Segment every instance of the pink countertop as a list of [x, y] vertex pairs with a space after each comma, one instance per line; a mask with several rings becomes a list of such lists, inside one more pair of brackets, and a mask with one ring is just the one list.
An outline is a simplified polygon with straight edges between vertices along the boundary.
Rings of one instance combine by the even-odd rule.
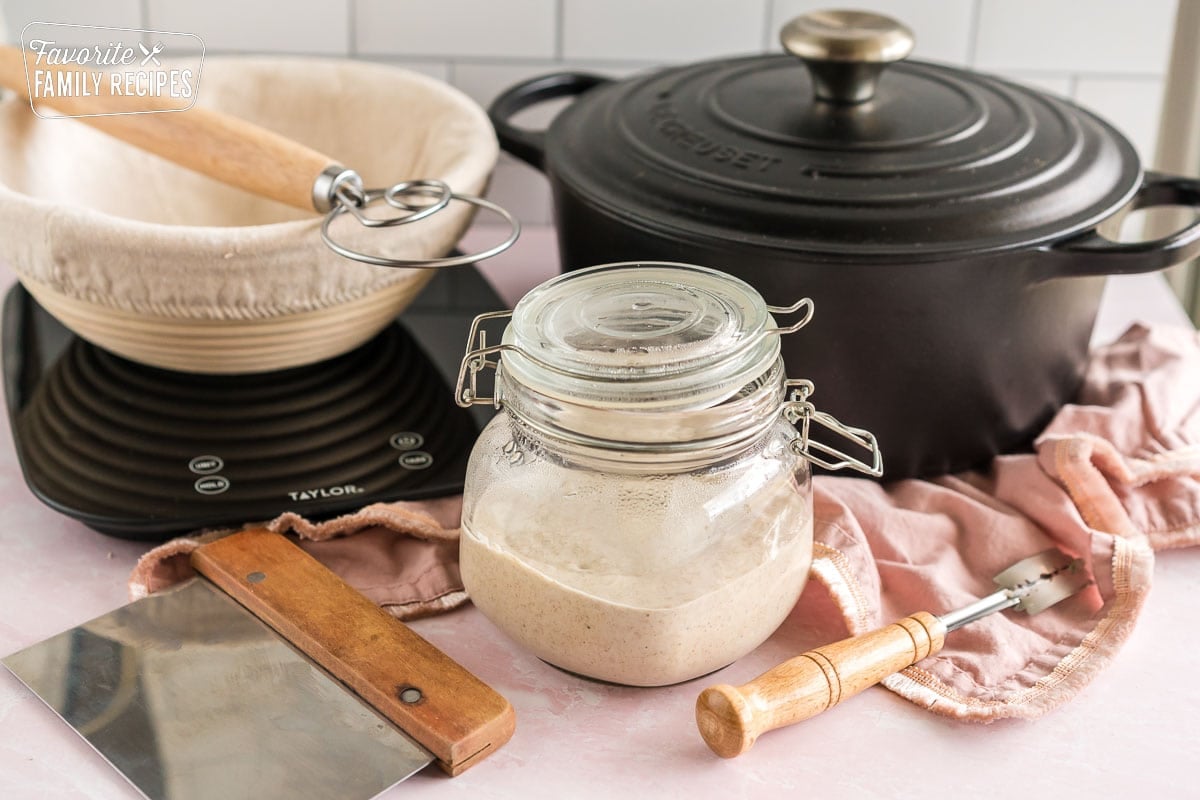
[[[962, 723], [936, 717], [877, 687], [812, 721], [767, 735], [747, 755], [726, 762], [710, 754], [695, 729], [693, 707], [698, 691], [713, 682], [742, 683], [789, 656], [843, 634], [831, 620], [792, 617], [757, 651], [712, 676], [661, 690], [607, 686], [562, 673], [519, 649], [470, 606], [412, 626], [509, 698], [518, 715], [517, 731], [511, 742], [487, 761], [454, 780], [428, 768], [383, 797], [601, 798], [624, 797], [750, 798], [793, 797], [867, 798], [994, 797], [1025, 798], [1198, 797], [1200, 784], [1188, 764], [1200, 735], [1200, 684], [1190, 683], [1200, 661], [1200, 627], [1194, 617], [1200, 590], [1200, 549], [1159, 554], [1153, 587], [1138, 627], [1114, 663], [1070, 704], [1034, 722]], [[7, 424], [0, 431], [0, 655], [8, 654], [127, 602], [125, 580], [145, 545], [102, 536], [38, 503], [23, 483]], [[127, 800], [140, 795], [6, 670], [0, 670], [0, 799], [9, 800], [68, 798]], [[1133, 320], [1187, 324], [1186, 318], [1158, 275], [1112, 279], [1097, 330], [1097, 340], [1111, 339]], [[531, 230], [512, 252], [485, 269], [509, 301], [553, 270], [553, 239], [546, 230]]]

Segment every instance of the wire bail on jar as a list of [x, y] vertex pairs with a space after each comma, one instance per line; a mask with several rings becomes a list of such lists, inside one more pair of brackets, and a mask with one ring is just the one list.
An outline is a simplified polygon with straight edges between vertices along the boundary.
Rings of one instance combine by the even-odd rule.
[[[730, 456], [758, 441], [769, 430], [779, 430], [783, 447], [809, 463], [832, 471], [849, 467], [877, 478], [883, 475], [882, 455], [874, 436], [866, 430], [845, 425], [812, 405], [813, 382], [786, 378], [778, 337], [799, 331], [811, 322], [816, 307], [809, 297], [787, 306], [769, 306], [750, 284], [709, 267], [669, 262], [620, 262], [566, 273], [532, 289], [513, 310], [479, 314], [472, 322], [456, 382], [455, 403], [464, 408], [484, 403], [499, 408], [543, 435], [587, 450], [587, 457], [622, 464], [694, 464]], [[491, 344], [484, 323], [507, 319], [499, 344]], [[480, 374], [493, 369], [494, 387], [481, 386]], [[856, 457], [849, 443], [867, 453]]]
[[[809, 399], [816, 390], [813, 382], [806, 379], [788, 379], [785, 383], [789, 397], [781, 412], [787, 421], [798, 428], [798, 436], [791, 441], [792, 450], [812, 463], [829, 470], [838, 470], [849, 467], [874, 477], [881, 477], [883, 473], [882, 453], [874, 435], [867, 430], [843, 424], [830, 414], [819, 411]], [[557, 372], [564, 371], [533, 356], [521, 348], [506, 344], [487, 345], [486, 331], [480, 327], [483, 322], [511, 317], [511, 311], [481, 313], [473, 320], [468, 341], [477, 341], [477, 347], [468, 350], [461, 363], [455, 394], [456, 404], [465, 408], [482, 403], [500, 407], [501, 399], [498, 395], [487, 397], [479, 396], [478, 374], [488, 368], [495, 370], [500, 366], [500, 359], [490, 360], [488, 356], [509, 352], [516, 352], [545, 368]], [[814, 424], [850, 441], [870, 454], [870, 464], [810, 436]], [[807, 306], [807, 313], [800, 321], [784, 328], [775, 328], [765, 333], [783, 334], [798, 331], [812, 318], [813, 308], [811, 301], [806, 298], [787, 308], [769, 307], [772, 313], [792, 313]]]
[[[874, 477], [881, 477], [883, 473], [882, 454], [874, 435], [864, 429], [844, 425], [831, 415], [818, 411], [808, 399], [815, 391], [814, 383], [805, 379], [787, 379], [785, 386], [791, 390], [789, 400], [783, 407], [782, 414], [792, 424], [798, 427], [799, 435], [791, 441], [793, 451], [815, 464], [830, 470], [838, 470], [844, 467], [850, 467]], [[831, 446], [809, 437], [813, 422], [871, 452], [872, 462], [868, 464]]]
[[[468, 349], [461, 362], [455, 390], [455, 402], [461, 407], [468, 408], [474, 405], [485, 404], [499, 408], [499, 397], [479, 397], [477, 381], [479, 373], [488, 368], [495, 370], [499, 368], [499, 359], [488, 361], [488, 356], [507, 351], [519, 352], [535, 361], [538, 360], [512, 345], [501, 344], [489, 347], [486, 342], [486, 331], [480, 327], [483, 322], [495, 319], [511, 318], [513, 312], [505, 311], [481, 313], [474, 318], [468, 336]], [[471, 343], [478, 340], [478, 345], [471, 350]], [[546, 368], [553, 368], [548, 365], [542, 364]]]

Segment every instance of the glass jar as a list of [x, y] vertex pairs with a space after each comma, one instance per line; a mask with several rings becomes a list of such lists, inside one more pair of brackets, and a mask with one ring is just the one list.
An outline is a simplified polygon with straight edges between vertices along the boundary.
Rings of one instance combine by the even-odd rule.
[[[812, 557], [811, 461], [833, 469], [847, 465], [878, 476], [883, 471], [879, 451], [871, 434], [841, 425], [808, 402], [812, 384], [785, 378], [778, 337], [801, 329], [812, 317], [812, 302], [806, 299], [789, 308], [771, 308], [747, 283], [705, 267], [654, 262], [604, 265], [565, 274], [536, 287], [517, 304], [499, 344], [488, 346], [481, 323], [509, 315], [503, 312], [477, 318], [458, 379], [459, 404], [492, 403], [504, 410], [485, 427], [471, 454], [464, 491], [460, 563], [464, 585], [477, 607], [509, 636], [544, 660], [571, 672], [622, 684], [649, 686], [681, 682], [723, 667], [761, 644], [786, 617], [804, 587]], [[871, 452], [869, 465], [807, 437], [812, 423], [827, 427]], [[495, 368], [495, 397], [480, 397], [479, 373]], [[797, 322], [781, 328], [772, 314], [802, 314]]]

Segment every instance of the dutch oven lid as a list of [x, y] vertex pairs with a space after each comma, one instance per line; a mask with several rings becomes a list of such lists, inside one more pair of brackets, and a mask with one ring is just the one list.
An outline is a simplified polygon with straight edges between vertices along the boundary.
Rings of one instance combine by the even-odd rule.
[[902, 61], [914, 44], [908, 28], [886, 17], [860, 12], [820, 12], [793, 20], [781, 32], [787, 54], [708, 62], [671, 69], [595, 89], [557, 117], [547, 138], [547, 165], [574, 191], [629, 223], [669, 236], [796, 250], [831, 257], [937, 257], [1031, 245], [1088, 229], [1115, 213], [1133, 196], [1142, 177], [1137, 155], [1127, 140], [1104, 121], [1067, 101], [985, 75], [941, 65]]

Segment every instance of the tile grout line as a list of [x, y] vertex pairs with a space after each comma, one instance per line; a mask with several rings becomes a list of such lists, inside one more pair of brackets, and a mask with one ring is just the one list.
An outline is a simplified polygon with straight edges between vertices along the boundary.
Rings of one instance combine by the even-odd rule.
[[[466, 65], [491, 67], [545, 67], [552, 68], [562, 62], [553, 57], [499, 56], [474, 56], [458, 53], [440, 55], [368, 52], [360, 53], [356, 56], [365, 60], [404, 60], [414, 62], [441, 63], [454, 62]], [[581, 65], [599, 69], [607, 68], [616, 69], [641, 69], [660, 65], [661, 61], [630, 59], [577, 58], [570, 61]], [[227, 52], [235, 53], [244, 51], [232, 50]]]
[[765, 0], [763, 5], [764, 19], [762, 25], [763, 30], [762, 37], [760, 44], [762, 52], [768, 52], [771, 48], [773, 29], [773, 22], [775, 10], [775, 0]]
[[555, 7], [555, 35], [554, 58], [555, 63], [561, 63], [565, 57], [564, 53], [565, 27], [565, 0], [556, 0]]
[[150, 20], [150, 0], [138, 0], [139, 27], [143, 30], [138, 36], [144, 45], [153, 46], [148, 32], [152, 27]]
[[968, 24], [967, 59], [967, 65], [973, 68], [976, 66], [976, 62], [982, 12], [982, 6], [983, 0], [974, 0], [972, 4]]

